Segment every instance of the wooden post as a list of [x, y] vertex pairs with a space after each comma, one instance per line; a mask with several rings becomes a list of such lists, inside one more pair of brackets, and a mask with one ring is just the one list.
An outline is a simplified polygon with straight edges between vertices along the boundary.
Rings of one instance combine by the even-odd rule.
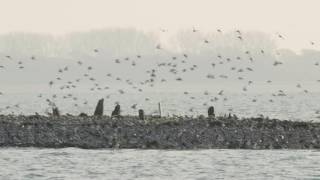
[[139, 118], [140, 120], [144, 120], [144, 111], [141, 109], [140, 108], [138, 112], [139, 114]]
[[161, 111], [161, 105], [159, 101], [158, 106], [159, 114], [160, 118], [162, 116]]
[[159, 117], [161, 117], [161, 103], [159, 101], [158, 105]]
[[104, 102], [104, 99], [100, 99], [97, 104], [94, 114], [94, 116], [102, 116], [103, 114], [104, 104], [103, 106]]
[[214, 111], [214, 107], [212, 106], [211, 105], [208, 109], [208, 117], [215, 117]]

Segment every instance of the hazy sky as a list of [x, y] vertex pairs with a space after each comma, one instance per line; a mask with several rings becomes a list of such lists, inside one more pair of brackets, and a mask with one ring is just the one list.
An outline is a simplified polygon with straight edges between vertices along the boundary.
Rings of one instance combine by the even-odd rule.
[[93, 29], [111, 27], [134, 27], [145, 30], [157, 30], [161, 28], [169, 29], [169, 31], [175, 31], [179, 29], [190, 28], [194, 26], [204, 31], [213, 30], [220, 28], [224, 30], [234, 30], [234, 29], [263, 31], [270, 33], [283, 33], [287, 38], [283, 45], [292, 49], [309, 48], [310, 41], [314, 41], [320, 45], [320, 25], [317, 18], [320, 17], [320, 0], [314, 0], [233, 0], [128, 0], [24, 0], [0, 0], [0, 33], [5, 33], [15, 31], [37, 32], [57, 34], [63, 34], [75, 31], [87, 31]]

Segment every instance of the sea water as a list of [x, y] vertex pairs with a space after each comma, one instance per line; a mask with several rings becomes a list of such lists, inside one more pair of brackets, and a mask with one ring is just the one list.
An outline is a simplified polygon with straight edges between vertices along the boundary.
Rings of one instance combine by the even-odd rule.
[[32, 180], [43, 179], [99, 179], [103, 180], [110, 179], [114, 180], [119, 179], [140, 179], [144, 180], [157, 179], [218, 179], [241, 179], [245, 180], [250, 179], [320, 179], [320, 151], [314, 150], [225, 150], [221, 149], [205, 150], [188, 150], [184, 151], [172, 150], [118, 150], [103, 149], [99, 150], [87, 150], [74, 148], [54, 149], [14, 148], [4, 148], [0, 150], [0, 162], [1, 168], [0, 179], [12, 180], [17, 179], [28, 179]]

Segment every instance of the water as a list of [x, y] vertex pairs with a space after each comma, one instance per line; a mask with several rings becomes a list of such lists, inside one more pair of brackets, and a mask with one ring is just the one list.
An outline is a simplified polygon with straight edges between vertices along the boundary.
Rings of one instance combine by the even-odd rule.
[[59, 149], [9, 148], [0, 150], [0, 161], [1, 169], [0, 179], [34, 179], [110, 179], [197, 179], [302, 179], [320, 179], [320, 151], [310, 150], [192, 150], [188, 151], [160, 150], [87, 150], [71, 148]]
[[[273, 96], [267, 93], [259, 94], [248, 94], [226, 93], [222, 96], [216, 95], [212, 93], [208, 95], [204, 95], [201, 93], [193, 93], [186, 95], [182, 92], [178, 93], [160, 93], [126, 94], [122, 95], [116, 94], [111, 94], [106, 100], [106, 94], [100, 93], [82, 93], [74, 94], [73, 97], [67, 99], [61, 99], [66, 94], [58, 94], [55, 102], [62, 113], [69, 113], [77, 115], [83, 112], [92, 114], [98, 99], [105, 97], [105, 113], [109, 116], [115, 105], [115, 101], [120, 103], [123, 115], [136, 115], [139, 108], [145, 109], [146, 114], [158, 114], [158, 102], [161, 102], [162, 114], [165, 116], [170, 115], [191, 115], [196, 116], [202, 114], [206, 115], [208, 106], [214, 105], [217, 115], [223, 115], [229, 113], [233, 113], [240, 117], [249, 117], [263, 115], [272, 118], [306, 121], [320, 121], [320, 93], [293, 93], [286, 96]], [[21, 93], [19, 94], [8, 94], [0, 98], [0, 113], [5, 114], [13, 113], [18, 114], [33, 114], [36, 112], [43, 114], [47, 111], [52, 112], [45, 99], [53, 95], [45, 95], [41, 98], [37, 98], [37, 94], [27, 93]], [[137, 103], [137, 108], [132, 110], [131, 106]], [[215, 101], [209, 101], [215, 97], [219, 99]], [[74, 97], [78, 97], [76, 101], [72, 99]], [[82, 104], [87, 100], [88, 104]], [[17, 103], [20, 107], [14, 107]], [[11, 106], [7, 110], [5, 106]], [[151, 99], [147, 102], [145, 98]], [[195, 97], [195, 99], [190, 99], [190, 97]], [[269, 102], [271, 98], [273, 101]]]

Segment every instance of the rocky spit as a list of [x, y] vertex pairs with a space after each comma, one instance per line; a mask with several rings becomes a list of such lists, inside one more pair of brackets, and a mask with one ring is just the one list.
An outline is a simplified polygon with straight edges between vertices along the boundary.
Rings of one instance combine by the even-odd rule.
[[95, 116], [82, 117], [78, 116], [66, 116], [50, 117], [37, 115], [31, 116], [20, 116], [0, 115], [0, 147], [31, 147], [52, 148], [75, 147], [91, 149], [102, 148], [127, 148], [150, 149], [206, 149], [210, 148], [237, 149], [303, 149], [320, 148], [320, 123], [302, 122], [261, 118], [247, 118], [239, 119], [235, 117], [216, 117], [208, 118], [201, 116], [196, 118], [180, 117], [168, 117], [164, 118], [148, 117], [141, 121], [138, 117], [131, 116], [114, 118], [106, 116], [97, 117]]

